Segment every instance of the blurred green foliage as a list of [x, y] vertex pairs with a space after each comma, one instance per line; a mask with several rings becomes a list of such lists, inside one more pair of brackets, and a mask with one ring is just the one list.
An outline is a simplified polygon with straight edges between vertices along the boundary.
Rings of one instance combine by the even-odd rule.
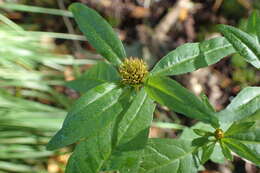
[[0, 172], [46, 172], [46, 165], [49, 157], [56, 155], [58, 153], [46, 151], [45, 146], [53, 134], [59, 129], [61, 125], [67, 110], [70, 106], [73, 100], [69, 98], [66, 94], [55, 89], [56, 86], [61, 86], [65, 83], [64, 74], [67, 66], [76, 67], [90, 62], [90, 61], [74, 59], [71, 55], [63, 55], [55, 53], [56, 46], [52, 40], [53, 37], [58, 37], [72, 39], [77, 39], [78, 36], [55, 33], [48, 33], [23, 31], [25, 30], [0, 14], [0, 19], [7, 24], [0, 23], [0, 39], [5, 41], [0, 41]]

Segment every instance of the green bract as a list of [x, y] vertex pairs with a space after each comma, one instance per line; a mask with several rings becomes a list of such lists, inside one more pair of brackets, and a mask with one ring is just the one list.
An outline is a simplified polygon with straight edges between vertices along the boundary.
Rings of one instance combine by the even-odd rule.
[[[227, 26], [222, 27], [223, 32], [227, 39], [219, 37], [198, 43], [187, 43], [177, 48], [161, 59], [149, 73], [146, 64], [140, 59], [127, 58], [123, 45], [109, 24], [98, 14], [93, 10], [79, 3], [73, 3], [70, 8], [77, 23], [89, 42], [108, 62], [101, 62], [95, 65], [77, 80], [68, 83], [67, 85], [83, 94], [70, 110], [61, 128], [48, 144], [47, 148], [51, 150], [60, 148], [76, 143], [75, 149], [68, 162], [66, 173], [98, 173], [102, 171], [117, 171], [124, 173], [196, 173], [200, 165], [211, 159], [216, 158], [216, 150], [222, 150], [224, 156], [228, 159], [232, 159], [231, 151], [257, 164], [260, 163], [260, 155], [254, 151], [259, 143], [259, 129], [255, 128], [254, 124], [250, 118], [255, 118], [260, 111], [260, 89], [256, 87], [246, 88], [237, 96], [227, 108], [220, 112], [216, 112], [204, 94], [199, 98], [168, 76], [191, 72], [203, 67], [216, 63], [224, 57], [236, 52], [242, 46], [243, 50], [238, 52], [245, 56], [248, 61], [257, 67], [259, 58], [259, 50], [256, 43], [255, 37], [251, 36], [246, 39], [248, 35]], [[154, 101], [166, 106], [178, 113], [203, 122], [190, 129], [185, 129], [180, 139], [148, 139], [149, 130], [152, 122], [155, 105]], [[250, 26], [256, 26], [252, 18]], [[256, 30], [251, 33], [256, 34]]]

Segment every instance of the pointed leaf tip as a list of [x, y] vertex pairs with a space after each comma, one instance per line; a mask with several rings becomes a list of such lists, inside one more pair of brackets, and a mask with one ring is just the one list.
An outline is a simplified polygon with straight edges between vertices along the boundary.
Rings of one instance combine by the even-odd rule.
[[69, 8], [69, 9], [73, 14], [74, 18], [79, 26], [80, 29], [86, 37], [88, 41], [96, 50], [99, 53], [110, 62], [114, 65], [119, 66], [117, 65], [121, 64], [121, 59], [126, 58], [126, 55], [124, 47], [121, 41], [118, 37], [109, 23], [100, 15], [94, 10], [80, 3], [73, 3]]

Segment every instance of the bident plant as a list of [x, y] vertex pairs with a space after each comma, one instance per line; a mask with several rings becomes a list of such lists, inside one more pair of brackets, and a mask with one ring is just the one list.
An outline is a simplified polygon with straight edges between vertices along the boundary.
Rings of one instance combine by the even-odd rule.
[[[95, 65], [80, 78], [70, 83], [72, 87], [84, 94], [75, 103], [69, 112], [61, 128], [48, 144], [47, 148], [52, 151], [72, 144], [76, 144], [74, 151], [67, 164], [66, 173], [90, 173], [109, 172], [132, 173], [196, 173], [208, 159], [215, 161], [217, 156], [224, 159], [232, 160], [234, 153], [260, 166], [260, 129], [256, 122], [260, 113], [260, 87], [250, 87], [243, 89], [222, 112], [216, 112], [204, 94], [199, 98], [168, 76], [182, 74], [194, 71], [200, 68], [208, 66], [217, 62], [224, 57], [238, 51], [251, 63], [259, 68], [259, 36], [260, 32], [256, 28], [260, 26], [259, 21], [252, 17], [249, 25], [253, 31], [251, 35], [230, 26], [219, 26], [226, 38], [219, 37], [198, 43], [187, 43], [175, 49], [164, 57], [149, 71], [149, 67], [142, 59], [135, 57], [128, 57], [121, 42], [109, 24], [98, 14], [93, 10], [79, 3], [73, 3], [70, 8], [77, 23], [89, 42], [108, 62], [101, 62]], [[155, 101], [178, 113], [200, 121], [193, 127], [185, 129], [182, 135], [177, 139], [148, 139], [149, 128], [152, 122], [155, 105]]]

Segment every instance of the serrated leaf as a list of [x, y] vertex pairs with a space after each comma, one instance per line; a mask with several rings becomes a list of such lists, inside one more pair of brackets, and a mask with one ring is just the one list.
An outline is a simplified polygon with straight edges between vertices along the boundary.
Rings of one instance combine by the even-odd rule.
[[86, 92], [90, 89], [95, 87], [103, 83], [110, 82], [114, 82], [119, 81], [120, 77], [117, 71], [112, 65], [105, 62], [99, 62], [99, 63], [95, 65], [88, 70], [81, 76], [77, 79], [72, 81], [67, 82], [66, 85], [67, 86], [79, 92], [83, 92], [82, 93]]
[[203, 146], [203, 150], [201, 159], [201, 163], [203, 164], [207, 161], [208, 161], [210, 157], [214, 150], [215, 144], [217, 143], [212, 143], [208, 145], [207, 144], [204, 148]]
[[260, 68], [260, 45], [255, 39], [255, 38], [239, 29], [230, 26], [224, 25], [219, 25], [219, 29], [220, 31], [225, 37], [233, 46], [240, 55], [244, 57], [246, 61], [250, 63], [257, 68]]
[[257, 165], [260, 165], [260, 156], [250, 149], [249, 147], [242, 143], [237, 140], [229, 138], [224, 138], [223, 141], [231, 150], [240, 156], [246, 159], [251, 161]]
[[186, 173], [197, 173], [197, 167], [195, 159], [192, 154], [195, 150], [195, 148], [191, 146], [191, 145], [190, 141], [183, 140], [165, 139], [150, 139], [146, 148], [145, 149], [143, 157], [141, 162], [140, 169], [138, 173], [177, 173], [181, 172]]
[[260, 103], [259, 105], [260, 99], [260, 87], [246, 87], [248, 88], [244, 88], [231, 102], [225, 109], [218, 113], [217, 112], [220, 121], [227, 124], [230, 123], [237, 121], [239, 121], [249, 117], [250, 116], [254, 115], [260, 108]]
[[206, 106], [192, 93], [175, 81], [166, 77], [150, 77], [147, 81], [145, 87], [146, 91], [150, 97], [161, 104], [166, 106], [173, 110], [174, 111], [185, 115], [191, 118], [194, 118], [202, 121], [207, 123], [211, 123], [213, 126], [218, 127], [218, 123], [217, 119], [212, 111]]
[[83, 138], [87, 138], [96, 133], [97, 131], [102, 130], [103, 126], [113, 120], [114, 116], [116, 116], [121, 110], [120, 105], [116, 104], [122, 92], [122, 89], [117, 87], [117, 85], [112, 83], [106, 83], [96, 87], [92, 89], [84, 95], [77, 101], [75, 103], [72, 108], [69, 112], [61, 128], [48, 144], [47, 147], [50, 150], [58, 149], [76, 142]]
[[113, 64], [118, 66], [121, 62], [120, 58], [121, 59], [126, 57], [126, 54], [122, 43], [117, 36], [110, 25], [94, 10], [80, 3], [73, 3], [69, 8], [73, 15], [81, 31], [83, 32], [87, 39], [90, 44], [105, 58]]
[[253, 122], [248, 122], [236, 123], [237, 122], [233, 123], [225, 133], [225, 137], [236, 134], [243, 132], [245, 132], [249, 130], [255, 123]]
[[225, 143], [221, 140], [220, 143], [221, 148], [222, 152], [226, 159], [231, 160], [229, 161], [233, 161], [233, 156], [230, 150]]
[[200, 43], [188, 43], [181, 46], [172, 51], [160, 60], [155, 66], [151, 72], [150, 76], [157, 76], [176, 75], [194, 71], [200, 68], [208, 66], [217, 62], [221, 59], [235, 52], [232, 46], [225, 38], [221, 37], [217, 37], [209, 40], [204, 41]]

